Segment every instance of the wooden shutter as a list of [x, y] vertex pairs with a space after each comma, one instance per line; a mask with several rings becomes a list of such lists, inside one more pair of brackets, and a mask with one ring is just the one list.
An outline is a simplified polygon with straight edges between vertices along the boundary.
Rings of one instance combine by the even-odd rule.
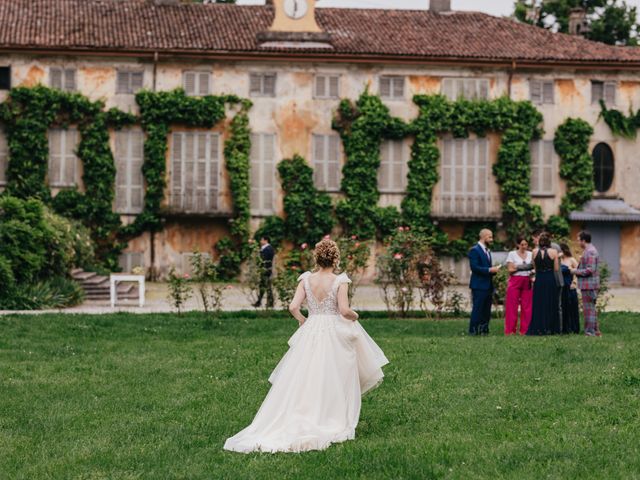
[[607, 105], [615, 105], [616, 101], [616, 82], [605, 82], [603, 88], [604, 92], [603, 93], [604, 100]]
[[127, 129], [116, 132], [116, 147], [115, 151], [116, 169], [116, 211], [120, 213], [140, 213], [143, 207], [144, 193], [144, 181], [142, 172], [143, 158], [144, 135], [140, 129]]
[[131, 72], [130, 76], [131, 80], [130, 93], [135, 93], [143, 88], [143, 72]]
[[454, 94], [453, 89], [454, 87], [452, 78], [445, 78], [442, 80], [441, 89], [441, 94], [445, 96], [450, 100], [454, 100]]
[[553, 195], [555, 189], [554, 185], [555, 171], [555, 153], [552, 141], [543, 141], [539, 141], [531, 142], [531, 195]]
[[128, 130], [122, 130], [115, 133], [115, 164], [116, 168], [115, 203], [116, 212], [121, 213], [128, 213], [129, 202], [128, 201]]
[[262, 178], [264, 183], [262, 199], [262, 208], [265, 214], [271, 214], [273, 211], [273, 207], [275, 188], [275, 135], [270, 134], [266, 134], [263, 143], [263, 157], [262, 168], [263, 166]]
[[263, 95], [268, 96], [275, 96], [276, 86], [276, 74], [266, 74], [263, 78]]
[[378, 171], [378, 190], [382, 192], [386, 192], [390, 189], [391, 177], [391, 141], [385, 141], [381, 144], [380, 157], [380, 165]]
[[261, 77], [260, 75], [255, 73], [251, 73], [250, 76], [250, 95], [260, 95], [261, 93]]
[[554, 81], [543, 81], [542, 84], [542, 102], [545, 104], [554, 104]]
[[130, 88], [129, 87], [130, 73], [126, 71], [117, 71], [116, 84], [116, 93], [129, 93]]
[[255, 215], [267, 215], [273, 213], [273, 206], [275, 187], [275, 135], [271, 134], [252, 134], [251, 163], [251, 207]]
[[325, 136], [321, 135], [313, 135], [313, 160], [314, 180], [314, 184], [318, 190], [326, 190], [327, 188], [326, 168], [325, 141]]
[[455, 80], [454, 78], [453, 100], [457, 100], [462, 97], [464, 97], [464, 79], [460, 78], [456, 78]]
[[206, 72], [202, 72], [198, 74], [199, 85], [198, 86], [198, 92], [200, 96], [205, 96], [210, 94], [211, 90], [210, 82], [211, 78], [210, 74]]
[[390, 98], [392, 90], [390, 77], [380, 77], [379, 81], [379, 85], [380, 95], [383, 98]]
[[530, 180], [531, 188], [531, 194], [534, 195], [540, 194], [540, 180], [541, 176], [540, 161], [540, 141], [534, 141], [530, 143], [531, 164], [531, 176]]
[[542, 82], [538, 80], [530, 80], [529, 84], [530, 86], [530, 99], [532, 103], [537, 104], [541, 104], [543, 100], [542, 86]]
[[64, 89], [67, 91], [76, 91], [76, 69], [64, 69]]
[[478, 80], [478, 98], [481, 99], [485, 100], [489, 99], [489, 80], [487, 79], [482, 79]]
[[404, 77], [393, 77], [392, 79], [393, 89], [392, 94], [392, 98], [397, 99], [402, 99], [404, 96]]
[[477, 83], [475, 79], [470, 78], [466, 78], [463, 83], [464, 87], [464, 91], [463, 96], [465, 99], [472, 100], [476, 98], [477, 94], [476, 87]]
[[8, 165], [8, 146], [6, 136], [0, 125], [0, 186], [6, 185], [6, 173]]
[[51, 88], [60, 89], [60, 91], [63, 87], [63, 74], [61, 68], [50, 68], [50, 84]]
[[196, 94], [196, 74], [193, 72], [185, 72], [183, 75], [183, 85], [186, 95], [192, 96]]
[[328, 96], [331, 98], [339, 98], [340, 95], [339, 90], [339, 79], [340, 77], [336, 75], [337, 76], [330, 76], [329, 79], [328, 92]]
[[339, 135], [327, 135], [328, 158], [327, 165], [327, 191], [339, 191], [340, 189], [341, 178], [340, 159], [340, 139]]
[[592, 81], [592, 104], [597, 104], [602, 99], [604, 99], [604, 86], [603, 82], [599, 81]]
[[49, 132], [49, 161], [48, 178], [50, 186], [59, 186], [61, 182], [61, 174], [60, 174], [62, 166], [62, 130], [58, 129], [54, 129]]
[[62, 182], [61, 183], [66, 186], [73, 186], [77, 184], [77, 180], [76, 176], [77, 170], [77, 164], [78, 160], [75, 153], [75, 149], [77, 148], [78, 138], [78, 132], [74, 129], [63, 131], [64, 145], [65, 146], [64, 153], [64, 165]]
[[172, 208], [179, 210], [183, 208], [183, 185], [184, 176], [183, 172], [184, 140], [184, 134], [176, 131], [172, 136], [172, 151], [171, 174], [171, 204]]
[[141, 252], [127, 252], [119, 255], [118, 263], [122, 271], [126, 273], [130, 273], [134, 267], [144, 267], [144, 254]]
[[318, 98], [325, 98], [327, 97], [327, 93], [326, 84], [327, 77], [322, 75], [316, 75], [315, 80], [315, 96]]

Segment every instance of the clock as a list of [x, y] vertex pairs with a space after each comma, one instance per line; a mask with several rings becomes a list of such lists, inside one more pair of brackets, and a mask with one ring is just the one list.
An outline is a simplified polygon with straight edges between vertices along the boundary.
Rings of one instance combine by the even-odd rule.
[[307, 0], [284, 0], [284, 10], [287, 16], [293, 19], [299, 19], [305, 16], [307, 12], [308, 8]]

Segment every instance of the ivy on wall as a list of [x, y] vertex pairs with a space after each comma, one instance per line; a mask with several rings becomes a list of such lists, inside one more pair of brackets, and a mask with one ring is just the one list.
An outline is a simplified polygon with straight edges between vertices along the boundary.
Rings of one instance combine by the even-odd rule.
[[[51, 203], [57, 212], [83, 221], [91, 230], [98, 247], [98, 258], [110, 269], [117, 268], [117, 256], [123, 247], [122, 243], [147, 231], [158, 231], [163, 227], [161, 206], [166, 185], [166, 161], [167, 139], [171, 126], [177, 124], [191, 127], [210, 128], [226, 117], [226, 106], [239, 108], [231, 123], [231, 134], [225, 143], [225, 157], [231, 180], [232, 195], [234, 202], [234, 216], [230, 222], [232, 238], [224, 239], [216, 248], [228, 257], [220, 260], [223, 270], [230, 275], [237, 272], [247, 250], [245, 245], [249, 235], [249, 165], [250, 135], [247, 113], [252, 103], [233, 95], [189, 97], [180, 89], [169, 92], [140, 92], [135, 96], [141, 112], [139, 117], [113, 109], [105, 111], [103, 101], [92, 102], [81, 94], [65, 92], [41, 86], [32, 88], [19, 87], [11, 90], [8, 99], [0, 108], [0, 118], [4, 124], [9, 146], [9, 163], [7, 171], [7, 193], [22, 198], [38, 198]], [[146, 185], [144, 209], [132, 224], [122, 227], [118, 214], [112, 211], [115, 185], [115, 165], [109, 142], [109, 128], [118, 129], [140, 122], [147, 135], [144, 146], [144, 163], [142, 169]], [[78, 126], [81, 138], [77, 153], [84, 166], [83, 179], [86, 195], [75, 189], [61, 190], [53, 200], [46, 182], [49, 152], [47, 134], [49, 128], [57, 126], [65, 128], [72, 124]]]
[[600, 116], [609, 127], [614, 134], [627, 139], [635, 139], [637, 135], [637, 131], [640, 127], [640, 109], [634, 114], [631, 110], [628, 116], [626, 116], [618, 110], [614, 109], [608, 109], [604, 101], [600, 100], [601, 111]]
[[442, 253], [458, 253], [458, 246], [452, 244], [442, 232], [434, 226], [431, 217], [431, 199], [433, 189], [439, 178], [438, 169], [440, 154], [437, 144], [438, 136], [450, 131], [456, 138], [466, 138], [471, 132], [481, 137], [490, 132], [502, 132], [502, 141], [493, 171], [503, 196], [503, 221], [510, 236], [529, 231], [543, 223], [540, 206], [532, 205], [530, 191], [530, 161], [529, 142], [541, 136], [542, 114], [528, 101], [516, 102], [505, 97], [492, 101], [476, 101], [460, 100], [452, 102], [440, 95], [416, 95], [413, 100], [419, 109], [419, 115], [411, 124], [392, 117], [378, 97], [365, 91], [355, 104], [344, 99], [341, 103], [333, 126], [341, 135], [347, 160], [343, 170], [343, 190], [347, 199], [338, 204], [336, 211], [347, 232], [355, 234], [362, 238], [370, 238], [389, 226], [380, 223], [381, 215], [378, 207], [377, 172], [380, 162], [380, 146], [383, 139], [400, 139], [410, 135], [415, 137], [409, 167], [407, 193], [402, 203], [402, 222], [433, 236], [433, 244]]
[[550, 217], [548, 224], [548, 229], [557, 235], [564, 236], [569, 234], [569, 228], [568, 217], [571, 212], [578, 209], [591, 199], [595, 187], [594, 182], [593, 162], [589, 150], [589, 141], [593, 133], [593, 129], [585, 120], [569, 118], [557, 129], [554, 140], [554, 147], [561, 160], [560, 167], [560, 175], [566, 182], [566, 193], [561, 201], [560, 214]]

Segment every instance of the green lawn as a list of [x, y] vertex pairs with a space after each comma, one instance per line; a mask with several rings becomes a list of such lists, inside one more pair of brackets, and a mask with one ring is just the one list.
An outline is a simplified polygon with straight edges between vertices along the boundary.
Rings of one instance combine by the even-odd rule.
[[207, 323], [203, 315], [144, 315], [116, 314], [100, 316], [76, 315], [0, 316], [0, 479], [56, 479], [275, 479], [534, 478], [640, 478], [640, 314], [609, 314], [602, 320], [603, 337], [599, 339], [580, 336], [539, 338], [502, 337], [500, 321], [492, 320], [493, 335], [483, 338], [465, 337], [466, 320], [445, 321], [365, 319], [361, 322], [390, 358], [383, 385], [364, 398], [357, 439], [316, 453], [239, 455], [221, 450], [225, 439], [249, 424], [268, 389], [267, 377], [285, 350], [295, 322], [282, 316], [258, 318], [251, 314], [226, 314], [223, 319]]

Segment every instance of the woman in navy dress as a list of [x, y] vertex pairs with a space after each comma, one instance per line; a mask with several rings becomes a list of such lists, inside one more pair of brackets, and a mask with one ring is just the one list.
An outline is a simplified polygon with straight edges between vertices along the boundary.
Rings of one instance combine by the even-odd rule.
[[576, 285], [574, 281], [574, 275], [571, 274], [571, 270], [577, 268], [578, 262], [573, 256], [569, 246], [565, 243], [560, 244], [563, 255], [560, 267], [563, 275], [564, 283], [564, 287], [562, 291], [562, 304], [563, 316], [562, 333], [580, 333], [580, 327], [579, 306]]
[[535, 276], [535, 281], [533, 287], [533, 298], [532, 319], [526, 335], [545, 335], [561, 333], [559, 313], [559, 296], [554, 272], [559, 270], [558, 252], [552, 248], [549, 234], [543, 233], [539, 239], [539, 245], [533, 252]]

